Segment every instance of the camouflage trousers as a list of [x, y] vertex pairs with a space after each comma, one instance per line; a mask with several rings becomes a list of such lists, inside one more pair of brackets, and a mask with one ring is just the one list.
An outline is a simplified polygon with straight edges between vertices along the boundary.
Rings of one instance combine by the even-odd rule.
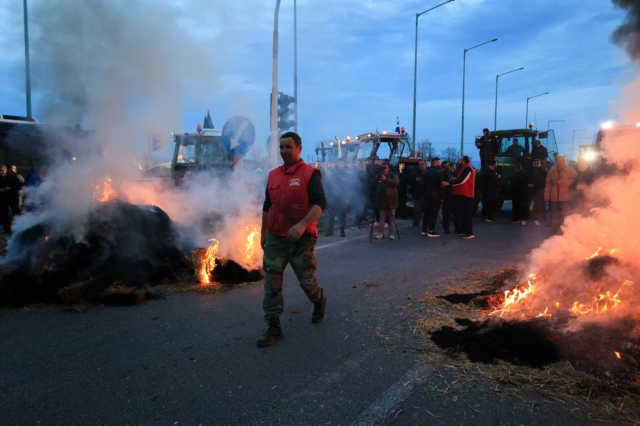
[[317, 238], [304, 235], [298, 241], [292, 242], [283, 237], [267, 233], [266, 244], [264, 249], [263, 266], [265, 273], [263, 308], [266, 318], [277, 318], [284, 312], [284, 301], [282, 292], [283, 274], [285, 267], [290, 264], [310, 302], [315, 303], [320, 301], [323, 296], [323, 291], [316, 280], [315, 273], [317, 265], [315, 255]]

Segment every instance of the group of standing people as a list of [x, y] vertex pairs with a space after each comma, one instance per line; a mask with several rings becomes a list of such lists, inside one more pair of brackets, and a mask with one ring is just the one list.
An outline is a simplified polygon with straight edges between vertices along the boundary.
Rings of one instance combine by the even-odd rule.
[[414, 202], [413, 228], [417, 230], [422, 214], [422, 236], [439, 237], [440, 235], [435, 229], [440, 211], [442, 215], [442, 225], [444, 234], [451, 234], [450, 225], [452, 218], [454, 228], [453, 233], [460, 236], [464, 239], [475, 239], [473, 232], [472, 214], [475, 189], [475, 169], [471, 166], [469, 157], [463, 156], [457, 164], [446, 161], [442, 162], [439, 158], [432, 158], [429, 169], [425, 160], [419, 160], [419, 169], [410, 177], [411, 191]]
[[[514, 138], [513, 143], [505, 153], [514, 156], [514, 174], [510, 177], [509, 188], [512, 198], [512, 206], [513, 216], [511, 222], [527, 226], [527, 220], [532, 220], [535, 225], [539, 226], [546, 218], [547, 210], [551, 211], [550, 224], [552, 235], [557, 235], [570, 206], [576, 209], [583, 200], [582, 185], [590, 185], [595, 176], [588, 163], [584, 160], [580, 160], [575, 168], [567, 164], [565, 156], [561, 155], [556, 155], [554, 166], [547, 172], [545, 166], [548, 154], [547, 149], [537, 140], [533, 141], [531, 153], [528, 158], [531, 162], [531, 168], [525, 171], [525, 153], [520, 151], [518, 141]], [[482, 170], [479, 181], [479, 185], [482, 196], [482, 210], [481, 221], [490, 223], [495, 222], [493, 215], [501, 176], [497, 172], [497, 164], [492, 150], [491, 156], [485, 161], [486, 166]], [[485, 140], [494, 140], [488, 133], [485, 128]], [[478, 146], [482, 155], [483, 150], [482, 146]]]

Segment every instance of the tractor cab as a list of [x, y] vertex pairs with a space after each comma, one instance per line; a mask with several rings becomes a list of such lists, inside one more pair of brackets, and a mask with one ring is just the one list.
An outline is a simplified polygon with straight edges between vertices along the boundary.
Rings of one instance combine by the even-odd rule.
[[336, 136], [336, 141], [328, 144], [321, 142], [321, 147], [316, 149], [316, 156], [322, 152], [322, 161], [315, 164], [326, 171], [331, 171], [339, 159], [344, 159], [349, 167], [354, 167], [358, 161], [364, 161], [370, 167], [376, 166], [381, 164], [383, 160], [390, 160], [394, 166], [398, 164], [403, 154], [408, 146], [407, 134], [389, 134], [383, 133], [378, 136], [374, 133], [368, 133], [357, 136], [353, 139], [348, 137], [341, 142]]
[[554, 131], [552, 129], [547, 131], [538, 131], [531, 128], [533, 124], [528, 129], [499, 130], [491, 133], [498, 138], [500, 145], [500, 152], [497, 157], [497, 166], [496, 173], [500, 178], [500, 183], [496, 200], [496, 208], [501, 208], [505, 200], [511, 200], [512, 196], [510, 188], [510, 181], [515, 172], [515, 163], [518, 162], [527, 170], [532, 167], [531, 152], [534, 140], [539, 140], [541, 144], [547, 151], [547, 158], [544, 167], [550, 169], [554, 164], [558, 150]]
[[218, 170], [229, 171], [233, 169], [234, 163], [233, 157], [226, 149], [222, 141], [222, 130], [206, 129], [198, 128], [196, 132], [186, 132], [182, 134], [173, 134], [172, 138], [175, 143], [175, 146], [171, 163], [172, 178], [176, 184], [180, 184], [190, 174], [202, 170]]

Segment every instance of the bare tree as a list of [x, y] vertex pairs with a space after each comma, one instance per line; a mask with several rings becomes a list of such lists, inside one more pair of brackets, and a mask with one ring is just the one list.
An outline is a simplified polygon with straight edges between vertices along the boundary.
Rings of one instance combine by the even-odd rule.
[[440, 159], [443, 161], [456, 162], [459, 160], [460, 156], [460, 151], [453, 147], [448, 147], [444, 149], [443, 149], [440, 154]]
[[424, 139], [417, 143], [416, 148], [419, 157], [426, 161], [430, 161], [435, 155], [435, 149], [432, 142], [428, 139]]

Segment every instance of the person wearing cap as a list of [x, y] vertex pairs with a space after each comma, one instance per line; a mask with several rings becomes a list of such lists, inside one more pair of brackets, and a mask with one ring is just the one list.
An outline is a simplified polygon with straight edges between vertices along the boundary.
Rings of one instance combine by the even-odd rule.
[[478, 146], [481, 163], [481, 169], [485, 168], [488, 159], [493, 161], [497, 156], [500, 150], [500, 143], [497, 137], [493, 135], [490, 135], [489, 128], [483, 128], [483, 136], [475, 140], [477, 148]]

